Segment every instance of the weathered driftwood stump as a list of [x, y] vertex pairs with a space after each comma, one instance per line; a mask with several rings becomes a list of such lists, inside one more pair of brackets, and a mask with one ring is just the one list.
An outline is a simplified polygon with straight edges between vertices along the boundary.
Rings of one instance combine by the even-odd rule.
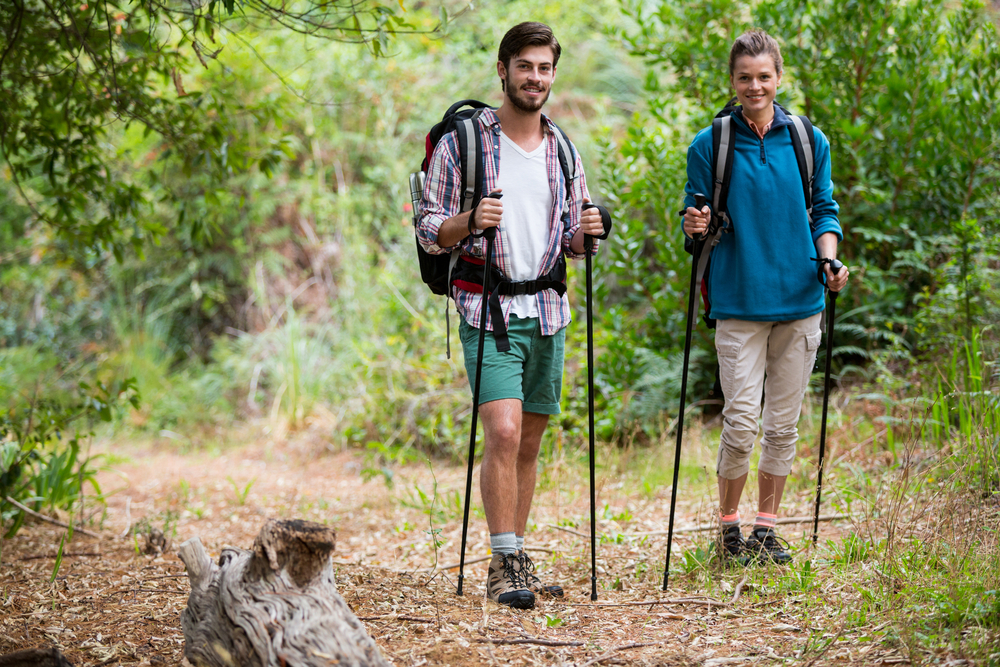
[[335, 545], [335, 532], [329, 527], [305, 521], [270, 521], [265, 524], [255, 541], [252, 551], [225, 547], [217, 564], [211, 560], [197, 537], [182, 543], [178, 553], [186, 566], [192, 590], [187, 607], [182, 613], [181, 621], [185, 642], [185, 657], [196, 666], [226, 667], [345, 666], [389, 666], [371, 637], [337, 591], [330, 557]]
[[74, 667], [56, 648], [51, 649], [35, 649], [20, 651], [0, 656], [0, 667]]

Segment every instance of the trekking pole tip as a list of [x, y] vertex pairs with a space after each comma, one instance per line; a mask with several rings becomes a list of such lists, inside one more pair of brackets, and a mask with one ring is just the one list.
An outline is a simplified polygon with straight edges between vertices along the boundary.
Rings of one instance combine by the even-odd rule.
[[592, 586], [591, 597], [591, 601], [598, 601], [597, 584], [597, 580], [596, 576], [592, 576], [591, 579]]
[[463, 590], [464, 574], [458, 574], [457, 596], [463, 596]]

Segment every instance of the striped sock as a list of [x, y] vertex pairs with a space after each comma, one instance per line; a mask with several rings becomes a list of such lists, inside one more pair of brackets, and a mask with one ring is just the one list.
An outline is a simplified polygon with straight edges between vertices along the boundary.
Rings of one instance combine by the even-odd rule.
[[754, 522], [754, 529], [761, 528], [766, 528], [774, 530], [776, 526], [777, 515], [760, 512], [758, 512]]
[[720, 520], [721, 528], [723, 531], [733, 526], [739, 527], [740, 523], [740, 515], [738, 511], [729, 515], [725, 515], [720, 512]]

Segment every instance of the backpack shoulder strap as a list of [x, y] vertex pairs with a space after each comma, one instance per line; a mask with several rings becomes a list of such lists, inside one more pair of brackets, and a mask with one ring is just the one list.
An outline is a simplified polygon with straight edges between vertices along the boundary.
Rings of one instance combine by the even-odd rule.
[[566, 187], [566, 199], [570, 199], [571, 186], [576, 177], [575, 169], [576, 165], [576, 157], [573, 151], [572, 145], [565, 133], [558, 126], [553, 123], [554, 132], [558, 142], [558, 157], [565, 181]]
[[460, 168], [463, 175], [463, 187], [461, 197], [461, 212], [469, 211], [482, 196], [482, 176], [484, 172], [484, 166], [482, 137], [478, 126], [481, 109], [470, 117], [456, 122], [456, 131], [459, 154]]
[[814, 160], [813, 127], [809, 119], [804, 116], [788, 115], [793, 124], [789, 126], [789, 130], [801, 177], [805, 198], [808, 220], [812, 225], [812, 190], [814, 175]]
[[712, 202], [713, 211], [719, 216], [724, 224], [719, 226], [729, 227], [730, 223], [727, 207], [728, 194], [731, 177], [734, 152], [734, 131], [731, 115], [714, 118], [712, 125], [713, 153], [713, 174], [714, 184]]
[[700, 285], [705, 277], [712, 249], [720, 242], [723, 232], [732, 232], [732, 224], [728, 214], [727, 204], [729, 185], [731, 179], [734, 150], [734, 132], [731, 115], [719, 114], [712, 123], [713, 156], [712, 175], [714, 183], [712, 201], [712, 209], [715, 220], [709, 228], [709, 235], [706, 239], [696, 270], [696, 282]]

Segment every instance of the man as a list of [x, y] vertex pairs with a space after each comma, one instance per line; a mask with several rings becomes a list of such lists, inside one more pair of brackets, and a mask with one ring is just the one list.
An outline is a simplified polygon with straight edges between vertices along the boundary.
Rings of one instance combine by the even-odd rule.
[[[596, 237], [605, 233], [599, 212], [581, 209], [589, 200], [582, 165], [575, 150], [570, 151], [577, 177], [568, 184], [560, 166], [555, 125], [541, 113], [554, 81], [561, 48], [548, 25], [526, 21], [509, 30], [500, 44], [496, 68], [504, 95], [500, 108], [484, 110], [477, 121], [484, 149], [482, 193], [500, 193], [504, 198], [482, 198], [469, 212], [460, 212], [462, 184], [456, 134], [445, 135], [436, 147], [429, 166], [417, 228], [418, 238], [428, 252], [438, 254], [461, 248], [461, 257], [478, 259], [480, 267], [459, 259], [456, 274], [472, 279], [478, 274], [479, 292], [466, 279], [451, 287], [461, 319], [460, 332], [470, 384], [475, 382], [482, 299], [481, 266], [485, 251], [481, 230], [498, 226], [493, 264], [508, 281], [533, 281], [541, 277], [565, 281], [564, 257], [583, 257], [585, 233]], [[550, 415], [559, 413], [565, 329], [571, 318], [568, 299], [552, 288], [536, 292], [499, 297], [503, 319], [490, 315], [487, 320], [479, 408], [486, 434], [480, 483], [493, 556], [488, 573], [487, 592], [489, 599], [516, 608], [533, 608], [536, 594], [562, 595], [561, 587], [541, 585], [522, 544], [535, 486], [537, 458], [542, 436]]]

